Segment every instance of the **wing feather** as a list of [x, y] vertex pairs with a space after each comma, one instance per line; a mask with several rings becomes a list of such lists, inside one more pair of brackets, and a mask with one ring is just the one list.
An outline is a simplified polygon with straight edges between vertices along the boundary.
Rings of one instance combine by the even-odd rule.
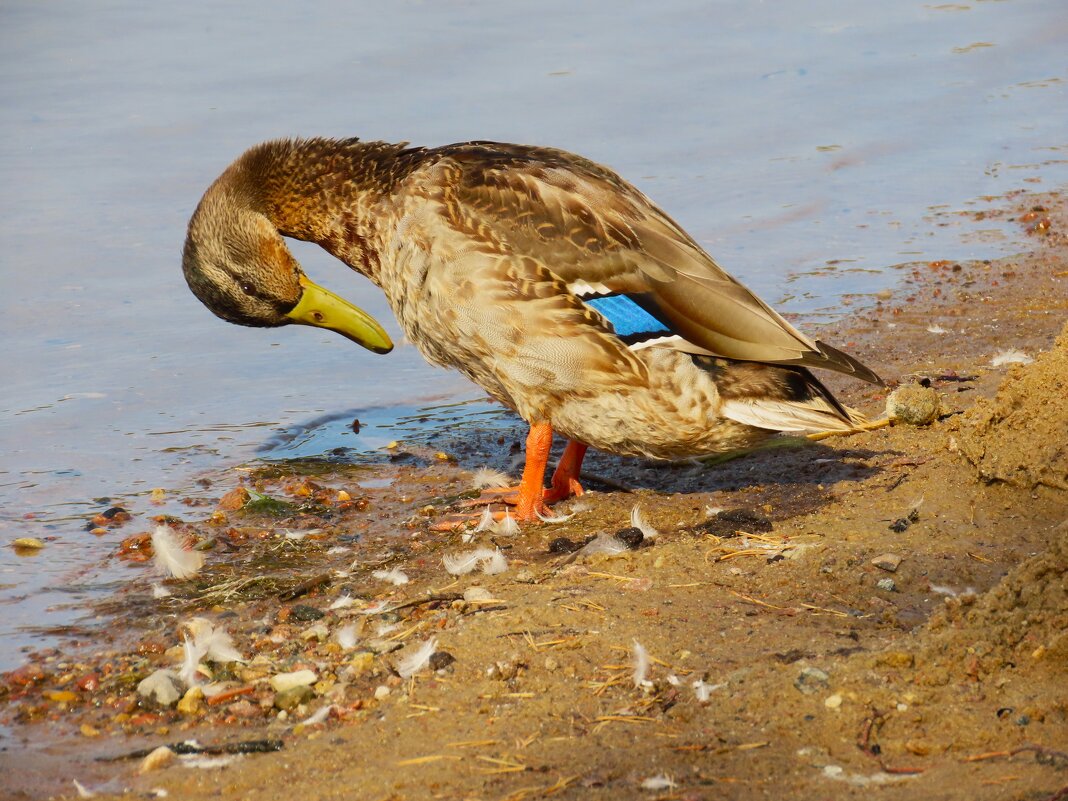
[[559, 150], [480, 142], [449, 146], [441, 154], [459, 165], [461, 177], [455, 189], [455, 200], [477, 218], [477, 225], [519, 254], [529, 255], [548, 266], [565, 284], [602, 285], [611, 291], [639, 295], [681, 339], [677, 349], [714, 354], [725, 358], [831, 369], [881, 384], [877, 375], [848, 355], [805, 336], [717, 264], [690, 236], [641, 192], [604, 166]]

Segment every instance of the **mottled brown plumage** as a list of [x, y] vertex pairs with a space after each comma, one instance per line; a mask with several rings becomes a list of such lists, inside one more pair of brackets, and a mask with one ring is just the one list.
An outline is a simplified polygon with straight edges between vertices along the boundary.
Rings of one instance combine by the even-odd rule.
[[[827, 368], [877, 382], [875, 374], [848, 355], [806, 337], [724, 271], [680, 227], [635, 188], [602, 165], [556, 149], [474, 141], [430, 149], [346, 140], [271, 141], [248, 150], [210, 187], [191, 221], [182, 265], [191, 289], [217, 315], [245, 325], [285, 325], [306, 284], [281, 237], [314, 241], [381, 287], [408, 339], [433, 363], [458, 369], [534, 426], [549, 426], [572, 439], [610, 452], [673, 459], [752, 445], [776, 430], [849, 429], [860, 419], [839, 404], [805, 368]], [[649, 312], [666, 329], [658, 340], [627, 341], [589, 299], [617, 295]]]

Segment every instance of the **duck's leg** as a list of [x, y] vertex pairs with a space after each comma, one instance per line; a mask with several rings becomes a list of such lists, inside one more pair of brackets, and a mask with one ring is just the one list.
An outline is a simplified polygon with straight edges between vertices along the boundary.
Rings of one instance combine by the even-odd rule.
[[[462, 502], [460, 507], [468, 507], [501, 503], [516, 507], [512, 517], [519, 521], [531, 521], [536, 519], [538, 514], [547, 515], [548, 511], [543, 499], [545, 494], [544, 477], [552, 441], [552, 430], [549, 422], [532, 423], [526, 441], [525, 465], [519, 487], [486, 488], [478, 498]], [[469, 513], [448, 514], [429, 527], [435, 531], [449, 531], [474, 522], [481, 516]], [[506, 511], [493, 512], [494, 519], [499, 520], [505, 519]]]
[[543, 498], [544, 503], [549, 504], [555, 503], [574, 496], [580, 496], [585, 493], [578, 479], [583, 459], [588, 447], [586, 444], [573, 440], [569, 440], [553, 475], [550, 488], [545, 491]]
[[551, 426], [548, 422], [532, 423], [527, 437], [525, 464], [516, 502], [516, 519], [522, 521], [534, 520], [538, 513], [546, 515], [544, 480], [553, 434]]
[[[585, 444], [570, 440], [552, 479], [552, 486], [547, 491], [544, 487], [544, 478], [553, 436], [551, 425], [546, 422], [532, 423], [526, 441], [525, 465], [519, 487], [485, 489], [480, 497], [465, 502], [460, 506], [471, 506], [501, 503], [515, 506], [514, 517], [520, 521], [533, 521], [539, 514], [545, 516], [549, 513], [547, 505], [572, 496], [584, 494], [577, 479], [582, 460], [587, 449]], [[456, 514], [447, 516], [431, 526], [431, 530], [450, 530], [466, 523], [472, 522], [478, 517], [468, 514]], [[493, 513], [496, 519], [503, 519], [505, 512]]]

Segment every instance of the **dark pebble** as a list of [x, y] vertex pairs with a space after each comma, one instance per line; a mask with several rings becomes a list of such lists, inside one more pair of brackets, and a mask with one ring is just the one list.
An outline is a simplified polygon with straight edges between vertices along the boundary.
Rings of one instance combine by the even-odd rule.
[[101, 513], [104, 518], [112, 519], [121, 514], [125, 514], [127, 510], [119, 506], [115, 506], [108, 509]]
[[641, 530], [635, 527], [628, 527], [617, 532], [616, 536], [628, 549], [635, 550], [641, 546], [644, 540], [644, 536]]
[[548, 549], [550, 553], [557, 554], [571, 553], [582, 547], [582, 545], [566, 537], [559, 537], [552, 540], [549, 545]]
[[318, 620], [324, 617], [325, 613], [320, 609], [304, 604], [296, 604], [291, 609], [290, 619], [302, 622], [306, 622]]
[[907, 530], [911, 524], [911, 521], [907, 518], [900, 518], [895, 520], [890, 524], [889, 529], [897, 533], [901, 533]]
[[451, 654], [445, 651], [437, 651], [431, 655], [429, 662], [429, 666], [431, 670], [436, 671], [447, 667], [456, 661], [455, 657]]

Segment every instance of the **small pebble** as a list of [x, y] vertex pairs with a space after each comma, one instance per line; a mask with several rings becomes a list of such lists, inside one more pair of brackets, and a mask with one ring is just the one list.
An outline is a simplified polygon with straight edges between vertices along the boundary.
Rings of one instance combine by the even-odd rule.
[[881, 590], [888, 592], [896, 592], [896, 584], [892, 578], [883, 578], [876, 583], [876, 587]]
[[493, 594], [483, 587], [474, 586], [467, 589], [463, 592], [463, 599], [468, 602], [479, 601], [487, 601], [493, 599]]
[[42, 540], [32, 537], [22, 537], [12, 541], [11, 546], [18, 550], [37, 550], [42, 548], [46, 545]]
[[432, 671], [436, 671], [446, 668], [456, 661], [455, 657], [451, 654], [445, 651], [437, 651], [431, 655], [429, 662], [429, 666]]
[[177, 705], [177, 711], [182, 715], [188, 717], [192, 717], [202, 712], [205, 707], [204, 698], [204, 693], [201, 687], [194, 686], [188, 689]]
[[836, 709], [840, 708], [843, 702], [843, 697], [839, 694], [835, 693], [827, 697], [824, 702], [824, 706], [829, 709]]
[[896, 572], [902, 561], [902, 557], [891, 553], [887, 553], [875, 557], [871, 560], [871, 564], [876, 567], [891, 573]]
[[550, 553], [559, 554], [572, 553], [582, 547], [582, 544], [565, 537], [557, 537], [550, 542], [548, 549]]
[[300, 687], [309, 686], [315, 683], [318, 678], [315, 672], [311, 670], [306, 669], [285, 673], [280, 673], [271, 677], [270, 684], [275, 691], [280, 693], [293, 688]]
[[644, 539], [644, 535], [640, 528], [632, 527], [628, 527], [617, 532], [615, 536], [630, 550], [637, 550], [642, 544]]
[[794, 683], [795, 688], [805, 694], [812, 694], [829, 686], [829, 675], [824, 671], [818, 668], [812, 667], [805, 667], [800, 672]]
[[389, 687], [385, 685], [379, 685], [374, 692], [374, 697], [379, 700], [383, 699], [389, 695], [391, 691]]
[[298, 604], [291, 607], [290, 614], [290, 619], [301, 622], [309, 622], [318, 620], [324, 617], [325, 613], [320, 609], [304, 604]]
[[162, 768], [174, 761], [176, 753], [166, 746], [160, 746], [144, 757], [139, 768], [139, 773], [147, 773]]
[[274, 701], [274, 706], [279, 709], [285, 711], [291, 711], [312, 698], [314, 694], [311, 687], [306, 685], [293, 687], [276, 693]]

